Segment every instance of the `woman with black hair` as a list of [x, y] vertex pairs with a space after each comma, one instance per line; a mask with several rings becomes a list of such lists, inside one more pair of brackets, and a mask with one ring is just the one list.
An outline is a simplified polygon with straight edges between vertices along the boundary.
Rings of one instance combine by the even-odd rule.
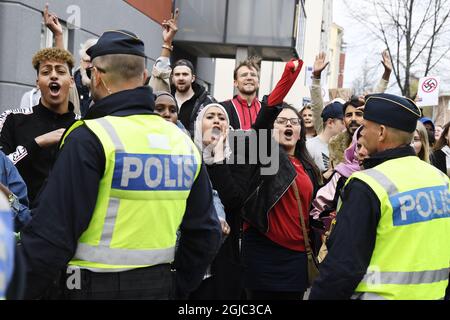
[[272, 151], [271, 158], [278, 160], [278, 170], [272, 174], [263, 174], [261, 162], [251, 168], [249, 194], [243, 209], [243, 215], [245, 222], [242, 249], [244, 268], [244, 283], [248, 299], [257, 300], [301, 300], [308, 286], [307, 258], [305, 240], [300, 215], [301, 214], [309, 231], [309, 212], [312, 200], [318, 188], [320, 179], [320, 173], [306, 148], [305, 128], [301, 117], [295, 108], [284, 103], [281, 110], [277, 108], [269, 108], [262, 110], [254, 127], [259, 138], [263, 140], [262, 129], [273, 128], [272, 139], [267, 143], [271, 146], [270, 150], [279, 150], [275, 159]]

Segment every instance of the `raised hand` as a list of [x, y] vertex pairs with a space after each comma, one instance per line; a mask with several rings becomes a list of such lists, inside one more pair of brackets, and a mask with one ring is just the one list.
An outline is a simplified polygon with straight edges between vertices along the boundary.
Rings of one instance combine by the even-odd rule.
[[177, 8], [171, 19], [167, 20], [163, 20], [162, 24], [163, 30], [163, 40], [165, 44], [167, 44], [171, 45], [172, 42], [174, 37], [178, 30], [178, 26], [177, 26], [179, 14], [179, 9]]
[[[207, 146], [203, 147], [203, 152], [204, 160], [206, 164], [211, 165], [215, 163], [219, 163], [225, 160], [226, 156], [225, 151], [225, 145], [229, 132], [228, 128], [225, 133], [215, 134], [212, 131], [206, 134], [210, 135], [210, 140]], [[205, 135], [206, 133], [202, 133]]]
[[388, 50], [387, 49], [382, 52], [382, 59], [381, 63], [382, 63], [385, 69], [385, 71], [392, 72], [393, 68], [391, 59], [390, 58]]
[[58, 18], [55, 13], [50, 13], [48, 9], [49, 6], [48, 3], [45, 5], [44, 12], [44, 22], [45, 24], [55, 36], [63, 34], [63, 30]]
[[290, 70], [292, 72], [296, 72], [297, 70], [300, 66], [302, 62], [302, 60], [300, 59], [292, 59], [286, 64], [285, 69]]
[[314, 63], [313, 70], [313, 76], [318, 79], [319, 78], [321, 77], [321, 74], [324, 69], [328, 66], [329, 62], [326, 62], [326, 54], [323, 52], [322, 52], [318, 55], [317, 55]]

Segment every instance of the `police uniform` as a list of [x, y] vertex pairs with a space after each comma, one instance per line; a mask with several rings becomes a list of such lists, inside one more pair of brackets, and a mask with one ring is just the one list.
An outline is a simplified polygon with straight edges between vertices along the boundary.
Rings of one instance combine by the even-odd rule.
[[[84, 119], [75, 123], [66, 131], [61, 144], [61, 151], [32, 221], [22, 234], [23, 250], [27, 259], [28, 269], [27, 298], [40, 297], [59, 271], [69, 264], [61, 285], [67, 299], [168, 299], [173, 293], [178, 297], [184, 297], [199, 285], [220, 244], [221, 228], [213, 205], [212, 192], [207, 174], [197, 150], [188, 137], [174, 125], [166, 121], [153, 112], [154, 102], [150, 87], [141, 87], [131, 90], [121, 91], [104, 98], [91, 107]], [[110, 31], [104, 33], [96, 45], [87, 52], [94, 62], [95, 57], [110, 54], [126, 54], [144, 56], [144, 44], [133, 34], [126, 31]], [[173, 289], [171, 263], [176, 267], [175, 294]], [[181, 232], [178, 248], [175, 254], [176, 233], [179, 228]]]
[[[313, 285], [310, 299], [366, 299], [387, 300], [443, 299], [448, 284], [450, 253], [450, 204], [449, 179], [433, 167], [420, 160], [409, 145], [373, 154], [363, 163], [366, 170], [353, 174], [349, 179], [341, 195], [342, 204], [337, 215], [336, 226], [329, 239], [329, 253], [320, 268], [321, 275]], [[411, 100], [387, 94], [376, 94], [367, 97], [364, 118], [370, 121], [408, 132], [413, 132], [420, 117], [420, 111]]]

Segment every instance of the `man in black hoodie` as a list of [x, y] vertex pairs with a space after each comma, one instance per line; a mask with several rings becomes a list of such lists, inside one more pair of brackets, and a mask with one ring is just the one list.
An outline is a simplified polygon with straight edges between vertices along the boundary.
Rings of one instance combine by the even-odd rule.
[[194, 123], [200, 110], [205, 106], [216, 101], [207, 91], [204, 87], [196, 83], [196, 77], [193, 65], [190, 61], [183, 59], [179, 59], [174, 66], [172, 76], [172, 82], [173, 86], [172, 93], [176, 99], [179, 107], [179, 119], [187, 130], [192, 134], [194, 130]]

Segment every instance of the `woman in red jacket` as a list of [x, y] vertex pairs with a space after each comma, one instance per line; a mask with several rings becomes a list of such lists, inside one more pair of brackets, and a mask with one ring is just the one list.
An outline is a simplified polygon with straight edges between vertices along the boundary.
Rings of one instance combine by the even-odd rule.
[[[300, 214], [302, 214], [307, 228], [309, 231], [309, 212], [312, 199], [319, 185], [320, 173], [306, 149], [305, 129], [301, 118], [297, 111], [291, 106], [284, 104], [281, 113], [269, 111], [267, 121], [272, 117], [273, 129], [273, 137], [279, 145], [279, 168], [275, 174], [266, 176], [262, 174], [260, 170], [253, 170], [249, 191], [250, 195], [243, 208], [244, 218], [247, 222], [243, 238], [244, 283], [248, 298], [258, 300], [301, 300], [308, 286], [307, 259], [304, 236], [301, 224]], [[301, 206], [300, 211], [295, 192], [295, 186], [298, 190]]]

